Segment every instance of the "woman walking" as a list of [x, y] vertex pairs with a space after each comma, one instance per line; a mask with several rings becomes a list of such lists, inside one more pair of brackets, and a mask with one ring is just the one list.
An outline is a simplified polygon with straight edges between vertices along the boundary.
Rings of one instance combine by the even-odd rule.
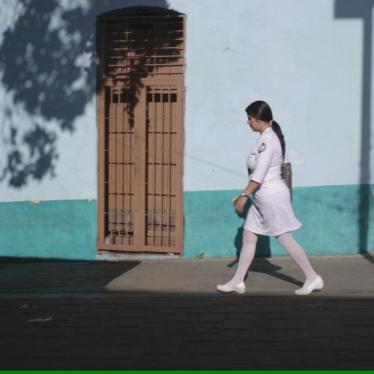
[[243, 234], [243, 243], [236, 272], [232, 279], [226, 283], [217, 285], [217, 290], [223, 292], [231, 292], [244, 293], [246, 288], [244, 278], [254, 257], [258, 235], [275, 236], [279, 242], [300, 267], [305, 276], [304, 286], [294, 292], [298, 295], [309, 295], [312, 291], [322, 289], [324, 285], [323, 280], [314, 270], [301, 246], [293, 238], [291, 232], [303, 226], [295, 216], [291, 205], [290, 192], [281, 176], [281, 167], [285, 154], [285, 141], [279, 124], [274, 121], [270, 106], [265, 101], [255, 101], [246, 108], [248, 123], [252, 130], [261, 134], [247, 160], [247, 166], [250, 171], [249, 182], [242, 194], [234, 202], [236, 211], [241, 214], [248, 199], [252, 193], [252, 203], [245, 220]]

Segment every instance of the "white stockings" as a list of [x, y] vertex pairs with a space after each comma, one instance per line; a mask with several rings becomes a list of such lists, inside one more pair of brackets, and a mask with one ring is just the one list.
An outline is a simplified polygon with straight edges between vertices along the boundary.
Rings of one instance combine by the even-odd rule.
[[[255, 254], [256, 247], [258, 236], [250, 231], [243, 229], [243, 242], [239, 259], [238, 267], [234, 276], [226, 285], [230, 286], [234, 286], [244, 281], [244, 278], [253, 259]], [[277, 237], [277, 240], [293, 259], [301, 269], [305, 275], [306, 278], [305, 285], [311, 282], [318, 276], [312, 267], [302, 247], [295, 241], [290, 233], [285, 233]]]
[[311, 265], [304, 251], [300, 245], [295, 241], [290, 233], [285, 233], [277, 237], [278, 242], [285, 248], [288, 253], [302, 270], [306, 277], [305, 284], [306, 285], [314, 280], [318, 275], [314, 270]]
[[255, 253], [258, 236], [250, 231], [243, 229], [243, 241], [239, 259], [238, 266], [234, 277], [226, 284], [230, 286], [234, 286], [242, 282], [254, 257]]

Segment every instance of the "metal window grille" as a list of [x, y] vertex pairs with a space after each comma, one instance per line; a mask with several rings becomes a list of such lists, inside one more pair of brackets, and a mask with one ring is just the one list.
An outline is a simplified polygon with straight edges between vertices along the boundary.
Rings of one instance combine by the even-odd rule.
[[183, 193], [182, 184], [183, 164], [184, 46], [184, 16], [177, 14], [117, 14], [108, 14], [98, 20], [98, 89], [99, 165], [98, 237], [97, 244], [98, 249], [131, 252], [166, 252], [181, 253], [183, 249]]

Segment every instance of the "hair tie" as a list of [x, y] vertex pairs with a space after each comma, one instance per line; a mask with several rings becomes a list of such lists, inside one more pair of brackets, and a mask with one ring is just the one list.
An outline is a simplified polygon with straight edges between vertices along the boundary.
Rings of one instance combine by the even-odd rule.
[[271, 127], [274, 121], [273, 119], [269, 122], [269, 123]]

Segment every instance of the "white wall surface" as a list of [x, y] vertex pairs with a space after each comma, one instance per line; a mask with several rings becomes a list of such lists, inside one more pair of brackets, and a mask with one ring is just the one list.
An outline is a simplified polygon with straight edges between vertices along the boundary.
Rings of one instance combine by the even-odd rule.
[[185, 2], [176, 0], [172, 2], [175, 8], [187, 14], [186, 135], [185, 189], [190, 190], [231, 189], [243, 187], [246, 182], [245, 160], [248, 151], [258, 135], [247, 129], [244, 108], [251, 102], [258, 99], [264, 99], [271, 105], [275, 119], [280, 123], [286, 138], [289, 159], [293, 162], [295, 186], [337, 185], [359, 183], [362, 70], [362, 21], [358, 19], [335, 19], [334, 14], [334, 1], [318, 0], [253, 1], [239, 0], [230, 2], [220, 1]]
[[[360, 156], [362, 95], [363, 21], [358, 18], [336, 18], [334, 12], [335, 0], [231, 0], [168, 0], [171, 8], [187, 15], [186, 54], [186, 81], [184, 186], [186, 191], [238, 189], [243, 188], [247, 180], [245, 161], [248, 151], [258, 135], [251, 132], [246, 123], [245, 108], [250, 102], [260, 99], [268, 101], [273, 110], [274, 118], [282, 125], [288, 148], [288, 157], [293, 163], [295, 186], [340, 185], [360, 183]], [[83, 113], [74, 120], [74, 132], [59, 131], [53, 122], [43, 118], [32, 118], [20, 103], [14, 104], [12, 94], [0, 82], [0, 121], [2, 128], [0, 139], [0, 169], [4, 165], [9, 139], [7, 121], [17, 122], [20, 131], [26, 131], [34, 119], [48, 127], [53, 127], [57, 137], [56, 145], [59, 157], [56, 161], [55, 177], [48, 176], [39, 181], [29, 181], [26, 186], [17, 189], [9, 187], [4, 181], [0, 183], [0, 201], [79, 199], [96, 198], [96, 150], [97, 144], [94, 91]], [[16, 0], [3, 0], [0, 5], [0, 44], [4, 32], [13, 25], [22, 9]], [[93, 3], [85, 0], [71, 2], [61, 1], [62, 9], [74, 6], [88, 9]], [[151, 5], [152, 1], [131, 1], [140, 5]], [[124, 2], [117, 0], [111, 3], [114, 9]], [[86, 57], [93, 63], [94, 49], [92, 45], [92, 54]], [[96, 22], [93, 12], [92, 25]], [[11, 110], [11, 116], [4, 113]]]

